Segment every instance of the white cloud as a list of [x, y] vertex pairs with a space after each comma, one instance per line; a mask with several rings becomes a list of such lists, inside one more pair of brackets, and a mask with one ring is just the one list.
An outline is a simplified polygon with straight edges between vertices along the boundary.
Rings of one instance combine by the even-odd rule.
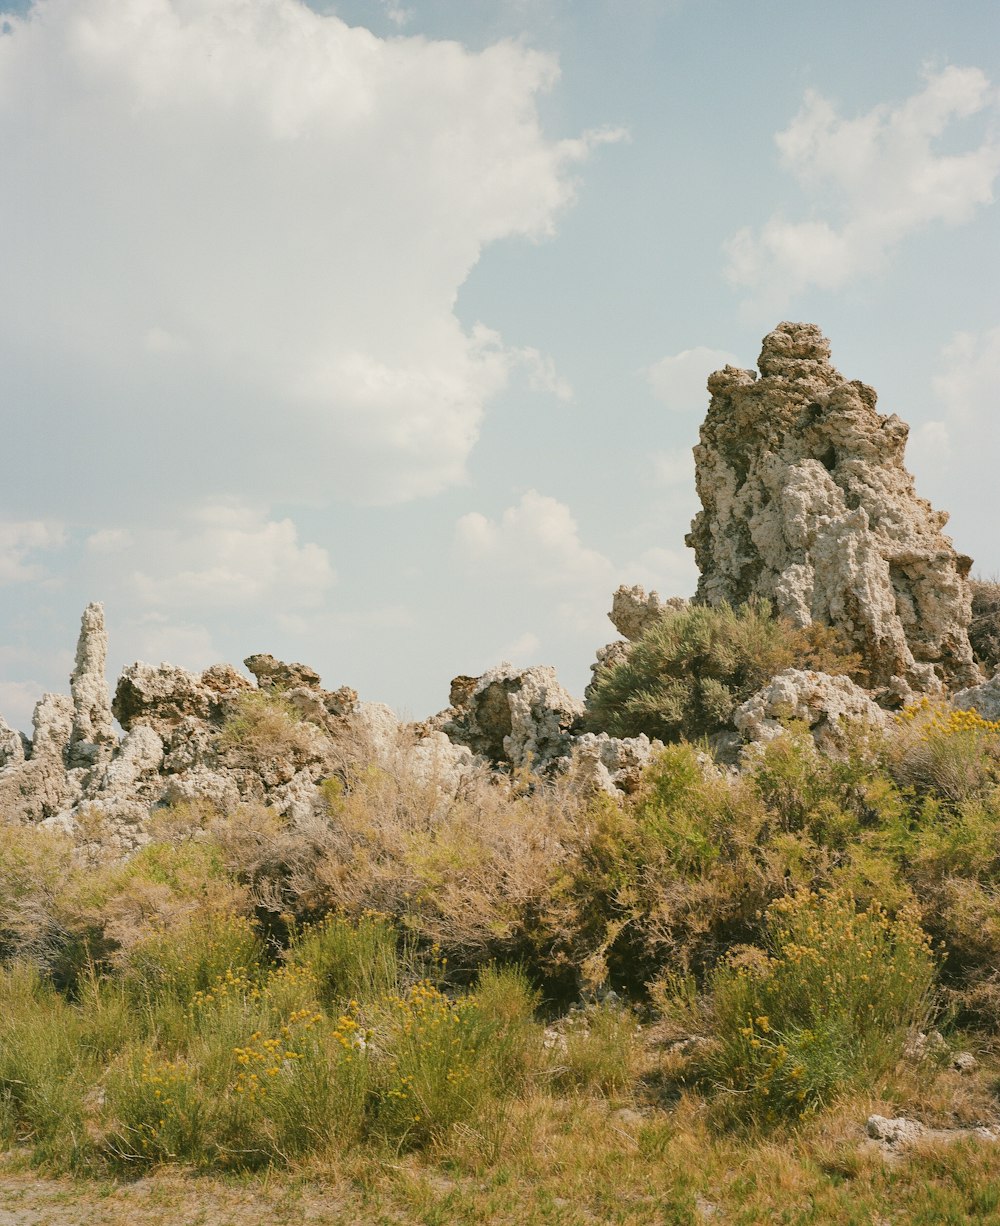
[[1000, 142], [992, 132], [964, 152], [941, 151], [935, 142], [952, 138], [957, 122], [996, 110], [998, 94], [982, 70], [951, 66], [926, 76], [925, 88], [896, 106], [882, 104], [854, 119], [840, 117], [832, 103], [814, 91], [807, 92], [802, 108], [790, 125], [775, 137], [782, 163], [814, 202], [818, 216], [796, 221], [775, 213], [757, 234], [745, 227], [726, 243], [729, 279], [766, 297], [789, 297], [811, 285], [833, 290], [880, 267], [898, 242], [934, 223], [956, 225], [969, 221], [978, 209], [993, 202], [993, 185], [1000, 171]]
[[652, 453], [651, 460], [654, 476], [658, 484], [669, 487], [682, 487], [686, 490], [694, 488], [695, 466], [692, 448], [673, 448], [668, 450]]
[[998, 390], [1000, 386], [1000, 325], [981, 333], [959, 332], [945, 348], [942, 355], [946, 369], [934, 379], [934, 390], [945, 406], [949, 419], [955, 423], [979, 424], [993, 429], [997, 413]]
[[[536, 379], [560, 396], [566, 391], [544, 358], [528, 350], [510, 354], [485, 327], [466, 333], [453, 312], [457, 292], [487, 244], [513, 236], [545, 237], [573, 198], [575, 167], [601, 142], [621, 133], [591, 132], [575, 140], [548, 140], [535, 105], [559, 74], [554, 58], [509, 41], [473, 53], [458, 43], [401, 37], [383, 40], [294, 0], [37, 0], [27, 18], [9, 17], [10, 32], [0, 39], [0, 223], [18, 242], [6, 244], [0, 285], [0, 336], [7, 336], [10, 355], [42, 355], [28, 373], [39, 384], [61, 378], [91, 432], [119, 425], [128, 405], [128, 431], [119, 437], [139, 463], [154, 449], [167, 485], [172, 465], [204, 463], [190, 446], [209, 429], [232, 444], [229, 492], [266, 477], [272, 496], [333, 494], [368, 502], [398, 501], [435, 492], [462, 478], [485, 406], [527, 352]], [[386, 6], [393, 21], [407, 18], [403, 5]]]
[[908, 440], [906, 452], [907, 466], [917, 475], [931, 472], [951, 455], [951, 435], [946, 423], [941, 420], [929, 420], [911, 430]]
[[614, 567], [601, 553], [583, 546], [577, 524], [569, 508], [557, 500], [532, 490], [524, 494], [517, 505], [507, 508], [496, 522], [477, 512], [466, 514], [457, 522], [456, 537], [461, 554], [470, 566], [507, 575], [515, 572], [522, 580], [541, 587], [592, 587], [610, 582]]
[[133, 535], [129, 530], [120, 528], [111, 528], [98, 530], [87, 537], [85, 544], [88, 551], [99, 554], [116, 554], [129, 548], [133, 543]]
[[652, 392], [672, 410], [703, 416], [709, 400], [706, 384], [710, 374], [728, 365], [739, 365], [739, 359], [727, 351], [698, 346], [661, 359], [645, 370]]
[[[279, 599], [286, 610], [317, 605], [335, 580], [327, 551], [316, 544], [300, 542], [296, 525], [289, 519], [269, 520], [260, 512], [239, 504], [209, 504], [192, 515], [186, 528], [150, 533], [137, 539], [137, 551], [146, 561], [132, 573], [131, 587], [141, 603], [162, 607], [237, 608]], [[148, 560], [155, 559], [155, 570]]]
[[65, 533], [61, 525], [43, 521], [0, 521], [0, 584], [25, 582], [45, 579], [48, 573], [45, 567], [33, 558], [36, 553], [57, 548], [65, 544]]
[[541, 646], [541, 641], [538, 635], [531, 631], [526, 631], [510, 642], [502, 649], [501, 655], [504, 660], [519, 667], [527, 667], [537, 662], [537, 656]]
[[197, 672], [221, 660], [221, 654], [215, 646], [210, 632], [206, 627], [188, 621], [176, 620], [164, 614], [152, 611], [127, 623], [122, 628], [119, 645], [127, 649], [126, 653], [130, 659], [137, 659], [152, 663], [165, 662]]

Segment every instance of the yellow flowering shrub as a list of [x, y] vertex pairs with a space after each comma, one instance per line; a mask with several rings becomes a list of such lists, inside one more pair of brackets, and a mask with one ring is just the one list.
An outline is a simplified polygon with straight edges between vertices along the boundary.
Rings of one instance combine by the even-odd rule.
[[977, 711], [953, 708], [943, 702], [925, 697], [903, 710], [897, 717], [895, 732], [888, 745], [888, 766], [899, 783], [914, 788], [918, 793], [934, 795], [953, 804], [982, 795], [998, 781], [997, 765], [1000, 760], [1000, 723], [984, 719]]
[[929, 941], [912, 912], [904, 909], [892, 917], [876, 903], [860, 911], [851, 895], [836, 891], [817, 893], [804, 890], [773, 903], [763, 919], [766, 945], [763, 957], [723, 963], [709, 982], [717, 1041], [707, 1060], [706, 1077], [720, 1094], [723, 1112], [764, 1121], [813, 1109], [825, 1103], [842, 1087], [864, 1083], [892, 1068], [900, 1056], [908, 1033], [927, 1018], [934, 978], [934, 962]]

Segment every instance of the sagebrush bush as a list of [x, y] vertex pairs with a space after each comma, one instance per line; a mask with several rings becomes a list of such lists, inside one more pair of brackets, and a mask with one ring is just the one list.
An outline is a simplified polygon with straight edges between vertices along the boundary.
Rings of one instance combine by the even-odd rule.
[[619, 1003], [600, 1003], [570, 1014], [561, 1028], [560, 1040], [554, 1051], [553, 1080], [558, 1088], [610, 1094], [623, 1091], [633, 1080], [638, 1033], [636, 1019], [628, 1008]]
[[870, 1085], [900, 1060], [907, 1037], [927, 1021], [935, 970], [930, 942], [912, 911], [904, 909], [891, 918], [876, 902], [861, 911], [848, 893], [801, 891], [771, 905], [764, 920], [765, 947], [758, 958], [725, 962], [713, 973], [709, 984], [715, 1043], [706, 1059], [706, 1079], [719, 1098], [722, 1113], [746, 1120], [765, 1121], [817, 1109], [844, 1087]]
[[894, 777], [904, 786], [909, 786], [922, 794], [932, 794], [954, 804], [984, 794], [1000, 781], [1000, 723], [986, 720], [973, 710], [954, 709], [943, 702], [925, 698], [904, 710], [897, 718], [896, 734], [887, 744], [887, 763]]
[[991, 677], [1000, 667], [1000, 583], [995, 578], [991, 580], [975, 578], [970, 581], [972, 598], [971, 609], [972, 614], [969, 630], [969, 639], [977, 659]]
[[694, 606], [664, 613], [631, 647], [626, 660], [598, 671], [588, 696], [587, 726], [623, 738], [643, 734], [668, 742], [710, 736], [728, 726], [735, 708], [779, 672], [792, 667], [858, 675], [861, 659], [843, 649], [836, 633], [818, 624], [802, 629], [773, 616], [765, 601], [732, 608], [728, 605]]
[[307, 754], [314, 745], [315, 728], [306, 722], [290, 701], [276, 690], [248, 690], [237, 697], [218, 735], [218, 749], [235, 763], [254, 767]]

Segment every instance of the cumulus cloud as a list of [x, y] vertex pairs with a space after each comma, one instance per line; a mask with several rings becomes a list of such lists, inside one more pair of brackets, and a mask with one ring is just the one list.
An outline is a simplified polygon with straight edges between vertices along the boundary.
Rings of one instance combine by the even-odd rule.
[[673, 411], [703, 416], [708, 402], [706, 384], [709, 374], [728, 365], [740, 365], [738, 358], [727, 351], [698, 346], [661, 359], [646, 369], [646, 375], [653, 394]]
[[610, 561], [597, 551], [586, 547], [581, 540], [577, 523], [568, 506], [553, 498], [530, 490], [513, 506], [506, 509], [498, 520], [492, 520], [477, 512], [468, 513], [457, 522], [456, 535], [460, 551], [467, 563], [478, 569], [487, 568], [505, 574], [516, 573], [525, 581], [541, 587], [586, 587], [609, 582], [614, 570]]
[[[0, 48], [0, 225], [18, 240], [5, 246], [0, 306], [0, 365], [18, 366], [20, 383], [39, 405], [72, 403], [92, 434], [118, 429], [118, 456], [142, 464], [154, 447], [160, 470], [223, 487], [216, 446], [226, 443], [232, 482], [266, 478], [272, 493], [390, 503], [432, 493], [460, 480], [486, 404], [503, 386], [513, 363], [528, 361], [537, 380], [562, 396], [566, 392], [542, 356], [510, 352], [488, 327], [465, 331], [452, 310], [458, 291], [486, 244], [513, 236], [544, 237], [574, 197], [574, 169], [609, 132], [553, 141], [542, 132], [536, 103], [558, 76], [554, 58], [509, 41], [473, 53], [457, 43], [399, 36], [384, 40], [295, 0], [36, 0], [26, 17], [8, 16]], [[406, 6], [389, 3], [392, 20], [405, 22]]]
[[177, 620], [160, 612], [150, 611], [143, 615], [125, 622], [114, 646], [124, 649], [129, 659], [139, 659], [151, 663], [165, 662], [195, 671], [199, 671], [221, 660], [222, 654], [215, 646], [211, 632], [204, 626], [183, 619]]
[[898, 243], [934, 223], [956, 225], [969, 221], [980, 208], [993, 202], [993, 187], [1000, 170], [1000, 142], [991, 131], [963, 153], [942, 149], [938, 144], [955, 139], [961, 121], [997, 110], [998, 93], [980, 69], [951, 66], [926, 76], [924, 88], [895, 107], [884, 103], [855, 118], [843, 118], [829, 100], [810, 90], [793, 122], [775, 138], [783, 165], [813, 202], [817, 215], [796, 221], [775, 213], [758, 232], [743, 228], [726, 243], [730, 281], [766, 296], [791, 296], [810, 286], [834, 290], [880, 266]]
[[297, 527], [290, 519], [270, 520], [261, 512], [241, 504], [208, 504], [191, 515], [185, 527], [148, 533], [137, 539], [138, 551], [143, 557], [156, 559], [155, 571], [146, 564], [132, 572], [131, 586], [139, 601], [145, 605], [175, 608], [235, 608], [279, 600], [285, 610], [317, 605], [334, 582], [334, 573], [326, 550], [315, 544], [300, 542]]
[[61, 525], [42, 521], [0, 521], [0, 584], [11, 584], [43, 579], [48, 573], [44, 565], [35, 558], [38, 553], [54, 549], [63, 545], [66, 539], [64, 530]]
[[997, 390], [1000, 386], [1000, 325], [979, 333], [958, 332], [945, 348], [942, 355], [945, 368], [934, 380], [934, 390], [944, 405], [949, 419], [956, 423], [975, 424], [981, 427], [994, 428], [997, 409]]

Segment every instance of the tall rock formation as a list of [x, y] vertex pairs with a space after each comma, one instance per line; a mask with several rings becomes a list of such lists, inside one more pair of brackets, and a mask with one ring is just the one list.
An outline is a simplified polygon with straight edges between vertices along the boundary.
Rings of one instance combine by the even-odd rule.
[[103, 605], [93, 601], [86, 608], [82, 616], [74, 667], [70, 682], [74, 713], [68, 748], [69, 766], [90, 766], [101, 756], [110, 756], [111, 748], [117, 743], [105, 674], [107, 642]]
[[848, 381], [830, 364], [830, 344], [815, 325], [784, 322], [764, 339], [757, 372], [728, 366], [708, 378], [711, 403], [695, 449], [697, 489], [702, 505], [687, 538], [701, 571], [697, 602], [739, 604], [754, 596], [772, 600], [777, 612], [803, 626], [814, 620], [839, 628], [868, 664], [873, 685], [897, 690], [968, 686], [979, 680], [968, 636], [971, 594], [967, 578], [972, 559], [958, 554], [942, 531], [949, 517], [918, 496], [903, 460], [908, 427], [899, 417], [877, 414], [875, 390], [859, 381]]

